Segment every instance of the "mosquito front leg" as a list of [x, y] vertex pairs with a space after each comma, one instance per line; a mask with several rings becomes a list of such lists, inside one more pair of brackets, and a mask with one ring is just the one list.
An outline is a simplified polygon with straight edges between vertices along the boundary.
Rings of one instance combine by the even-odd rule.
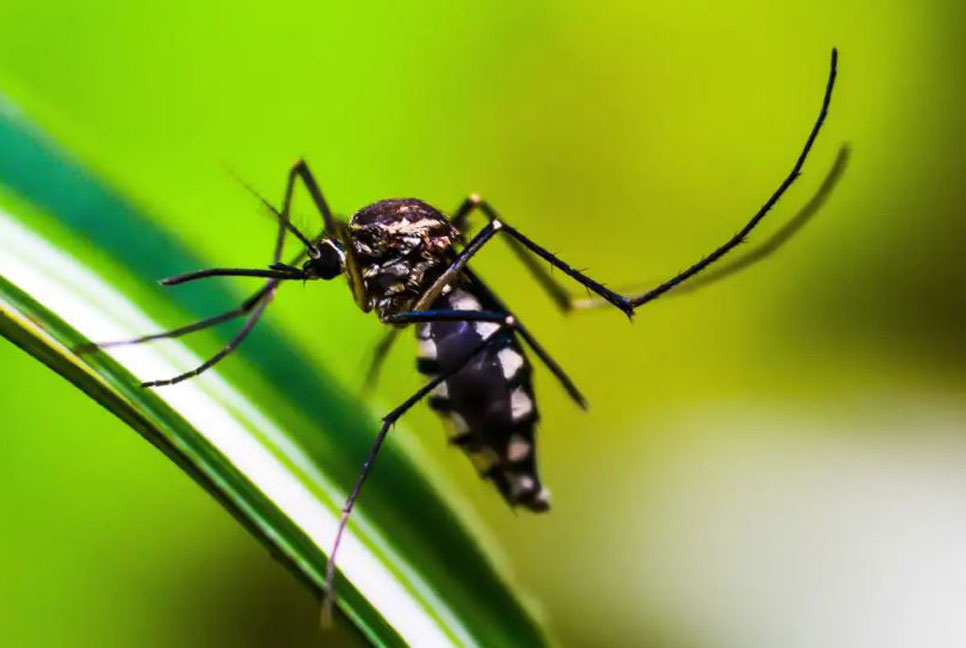
[[305, 186], [322, 217], [326, 236], [332, 239], [338, 239], [338, 233], [335, 220], [316, 180], [304, 159], [298, 159], [290, 169], [288, 174], [281, 213], [288, 219], [293, 195], [296, 178], [300, 178]]
[[313, 174], [304, 159], [300, 159], [289, 169], [283, 200], [281, 215], [287, 221], [289, 217], [296, 179], [301, 179], [323, 220], [325, 236], [332, 241], [340, 242], [345, 258], [345, 273], [355, 301], [360, 308], [366, 312], [371, 309], [365, 294], [365, 289], [351, 237], [344, 224], [336, 221]]
[[178, 275], [161, 280], [161, 285], [170, 286], [212, 276], [243, 276], [266, 277], [270, 279], [260, 289], [244, 301], [239, 307], [179, 328], [126, 340], [83, 344], [74, 349], [78, 353], [86, 353], [94, 350], [142, 343], [162, 339], [174, 338], [211, 327], [247, 314], [277, 289], [280, 281], [284, 279], [306, 279], [296, 265], [306, 257], [307, 250], [303, 250], [287, 264], [281, 264], [282, 243], [289, 226], [288, 220], [249, 186], [243, 185], [265, 204], [276, 216], [279, 222], [279, 227], [273, 254], [273, 262], [269, 269], [209, 269]]
[[143, 382], [141, 387], [152, 387], [172, 385], [196, 376], [211, 368], [235, 349], [251, 331], [264, 311], [271, 299], [273, 291], [269, 291], [258, 303], [246, 320], [242, 327], [220, 351], [196, 368], [178, 375], [172, 378]]
[[[269, 279], [260, 289], [244, 301], [239, 307], [176, 329], [143, 336], [134, 339], [82, 345], [75, 350], [79, 353], [89, 352], [95, 349], [135, 344], [177, 337], [208, 328], [244, 315], [249, 315], [242, 328], [221, 351], [197, 368], [170, 379], [144, 382], [142, 386], [149, 387], [174, 384], [203, 372], [231, 353], [250, 332], [267, 306], [282, 280], [309, 279], [296, 265], [313, 249], [307, 239], [291, 225], [287, 212], [279, 212], [248, 185], [243, 185], [275, 214], [279, 225], [271, 263], [269, 269], [225, 268], [208, 269], [182, 274], [161, 280], [162, 285], [171, 286], [208, 277], [224, 276], [264, 277]], [[287, 264], [280, 263], [285, 233], [293, 231], [308, 245]]]
[[142, 343], [162, 339], [175, 338], [222, 323], [249, 313], [267, 294], [274, 290], [278, 283], [277, 279], [268, 282], [258, 291], [245, 300], [239, 307], [211, 317], [203, 319], [188, 325], [167, 331], [147, 335], [132, 339], [99, 343], [92, 343], [81, 345], [74, 349], [76, 353], [85, 353], [95, 350]]

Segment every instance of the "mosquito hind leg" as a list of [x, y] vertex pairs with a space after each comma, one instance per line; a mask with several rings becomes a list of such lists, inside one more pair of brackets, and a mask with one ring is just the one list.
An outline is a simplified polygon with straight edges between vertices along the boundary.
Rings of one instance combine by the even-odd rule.
[[[694, 279], [677, 287], [667, 294], [674, 296], [689, 294], [709, 286], [751, 267], [767, 258], [781, 248], [800, 231], [817, 214], [839, 182], [847, 167], [851, 151], [847, 145], [842, 145], [834, 162], [819, 187], [806, 204], [802, 206], [796, 214], [766, 239], [725, 265], [709, 271]], [[595, 297], [579, 297], [573, 296], [572, 301], [573, 310], [586, 310], [607, 307], [607, 303]], [[648, 291], [638, 290], [629, 298], [633, 301]]]
[[[656, 287], [640, 295], [624, 296], [608, 289], [585, 274], [575, 269], [553, 254], [506, 223], [487, 202], [474, 195], [466, 200], [453, 217], [454, 224], [463, 225], [469, 213], [476, 207], [485, 213], [490, 222], [467, 246], [453, 265], [461, 264], [451, 273], [449, 269], [437, 282], [444, 285], [452, 281], [466, 262], [498, 229], [511, 236], [511, 244], [517, 253], [528, 251], [583, 285], [603, 300], [617, 307], [630, 317], [635, 309], [661, 296], [714, 264], [743, 242], [797, 179], [826, 118], [837, 74], [837, 49], [832, 49], [829, 74], [819, 114], [793, 167], [769, 198], [735, 235], [683, 271], [673, 276]], [[539, 264], [524, 263], [564, 311], [573, 307], [573, 300]]]
[[771, 236], [727, 265], [700, 276], [676, 289], [674, 293], [689, 293], [709, 285], [747, 268], [763, 260], [776, 251], [803, 228], [820, 209], [836, 186], [847, 166], [850, 155], [850, 148], [846, 145], [841, 147], [832, 166], [819, 187], [808, 202], [786, 223]]
[[464, 269], [469, 260], [488, 242], [498, 233], [505, 232], [536, 254], [540, 256], [565, 273], [624, 312], [629, 317], [633, 315], [633, 305], [623, 296], [610, 290], [590, 277], [575, 269], [518, 232], [495, 215], [492, 220], [471, 240], [448, 267], [424, 293], [415, 306], [414, 310], [426, 310], [442, 292], [445, 287], [455, 280]]

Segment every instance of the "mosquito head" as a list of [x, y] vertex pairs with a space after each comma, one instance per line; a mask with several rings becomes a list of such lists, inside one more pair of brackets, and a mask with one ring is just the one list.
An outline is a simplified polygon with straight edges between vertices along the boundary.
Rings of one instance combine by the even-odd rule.
[[330, 280], [345, 272], [345, 252], [340, 244], [328, 238], [322, 238], [314, 247], [311, 257], [303, 265], [303, 270], [309, 279], [317, 279]]

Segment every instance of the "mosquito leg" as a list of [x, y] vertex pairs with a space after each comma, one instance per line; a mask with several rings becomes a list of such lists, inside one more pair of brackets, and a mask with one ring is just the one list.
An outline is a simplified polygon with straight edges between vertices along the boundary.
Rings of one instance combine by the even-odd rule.
[[425, 311], [407, 311], [393, 314], [386, 317], [383, 322], [390, 324], [403, 324], [446, 321], [451, 322], [491, 322], [500, 323], [512, 327], [514, 322], [513, 316], [506, 312], [467, 310], [436, 309]]
[[[550, 297], [560, 311], [566, 313], [572, 310], [573, 304], [573, 299], [566, 289], [551, 275], [549, 271], [534, 258], [523, 245], [514, 239], [508, 239], [508, 243], [511, 250]], [[466, 226], [468, 217], [474, 210], [478, 209], [483, 212], [490, 223], [498, 219], [496, 212], [477, 194], [470, 194], [463, 202], [454, 214], [451, 221], [458, 231], [463, 232]]]
[[400, 329], [392, 328], [381, 338], [374, 349], [365, 378], [363, 386], [363, 391], [369, 391], [375, 384], [385, 360], [393, 344], [397, 338]]
[[633, 316], [634, 307], [627, 298], [609, 289], [580, 271], [572, 267], [561, 259], [522, 234], [514, 228], [502, 221], [497, 220], [493, 223], [501, 223], [501, 229], [529, 250], [563, 272], [582, 285], [621, 310], [629, 317]]
[[[240, 331], [221, 352], [197, 369], [172, 379], [146, 382], [143, 386], [156, 386], [172, 384], [198, 374], [215, 364], [233, 350], [250, 331], [264, 310], [282, 280], [293, 279], [308, 279], [296, 265], [314, 249], [304, 236], [291, 225], [287, 213], [280, 213], [258, 193], [239, 178], [245, 188], [255, 195], [265, 206], [275, 214], [279, 222], [279, 226], [273, 253], [273, 261], [269, 269], [231, 269], [223, 268], [207, 269], [166, 278], [161, 281], [162, 285], [168, 286], [213, 276], [249, 276], [270, 278], [262, 288], [245, 300], [239, 307], [176, 329], [127, 340], [83, 344], [75, 348], [76, 353], [85, 353], [95, 349], [137, 344], [165, 338], [174, 338], [211, 327], [252, 312]], [[290, 230], [308, 246], [287, 264], [280, 263], [285, 235]]]
[[336, 240], [338, 236], [335, 220], [318, 184], [304, 159], [299, 159], [289, 170], [281, 213], [288, 219], [296, 179], [300, 177], [322, 217], [326, 236]]
[[799, 176], [803, 165], [826, 118], [837, 73], [837, 49], [832, 49], [830, 71], [822, 104], [819, 114], [800, 154], [787, 176], [754, 216], [730, 239], [690, 267], [667, 280], [655, 288], [633, 299], [631, 303], [636, 308], [656, 298], [705, 269], [740, 244], [764, 217]]
[[[499, 306], [499, 310], [503, 313], [512, 315], [514, 319], [513, 327], [527, 343], [534, 352], [555, 376], [573, 400], [582, 408], [586, 409], [587, 403], [580, 391], [555, 360], [549, 355], [520, 321], [492, 293], [469, 268], [464, 268], [464, 273], [471, 277], [481, 290], [485, 291], [489, 299]], [[376, 347], [366, 375], [364, 389], [368, 390], [374, 385], [384, 360], [400, 329], [393, 328], [379, 342]], [[401, 313], [386, 319], [390, 323], [403, 323], [400, 317], [406, 314]], [[428, 321], [414, 319], [410, 321]]]
[[[289, 215], [292, 185], [294, 176], [290, 173], [286, 194], [286, 201], [282, 211], [278, 211], [270, 202], [240, 178], [235, 178], [270, 211], [276, 216], [279, 225], [273, 252], [272, 261], [268, 269], [226, 269], [222, 268], [208, 269], [178, 275], [161, 280], [162, 285], [168, 286], [213, 276], [244, 276], [267, 277], [273, 279], [306, 279], [300, 268], [293, 266], [307, 255], [316, 255], [317, 252], [312, 242], [300, 231], [292, 225]], [[289, 264], [281, 264], [281, 258], [285, 237], [287, 231], [296, 236], [305, 247]]]
[[84, 344], [75, 348], [75, 352], [79, 354], [95, 350], [142, 343], [160, 339], [173, 338], [204, 329], [241, 316], [248, 313], [256, 304], [277, 286], [279, 280], [270, 280], [258, 291], [245, 300], [238, 308], [198, 321], [188, 325], [167, 331], [126, 340]]
[[499, 323], [520, 334], [531, 348], [559, 381], [572, 399], [582, 408], [586, 409], [587, 403], [583, 396], [563, 370], [549, 355], [522, 324], [508, 310], [492, 311], [436, 310], [428, 311], [414, 311], [398, 313], [387, 317], [385, 321], [392, 324], [403, 324], [442, 321], [481, 321]]
[[527, 343], [528, 345], [554, 375], [558, 381], [573, 401], [582, 409], [587, 409], [588, 404], [585, 398], [573, 382], [560, 366], [543, 348], [526, 328], [517, 322], [515, 329]]
[[[549, 263], [583, 285], [604, 300], [619, 308], [630, 317], [636, 308], [655, 299], [689, 279], [722, 258], [744, 240], [778, 201], [799, 176], [803, 165], [826, 118], [837, 73], [837, 50], [832, 49], [829, 75], [820, 111], [803, 148], [791, 171], [755, 215], [730, 239], [694, 264], [646, 293], [631, 297], [626, 297], [610, 290], [581, 272], [575, 269], [503, 221], [488, 203], [475, 196], [468, 198], [454, 216], [454, 223], [463, 224], [467, 216], [474, 207], [481, 209], [490, 220], [489, 227], [495, 226], [508, 234], [521, 246]], [[534, 273], [538, 280], [550, 293], [560, 307], [567, 311], [572, 305], [572, 300], [550, 275], [538, 267], [528, 264], [528, 268]], [[452, 281], [452, 276], [447, 277], [445, 273], [439, 280]]]
[[480, 201], [479, 195], [474, 193], [464, 199], [460, 205], [450, 218], [451, 223], [462, 235], [467, 226], [468, 217], [476, 207]]
[[506, 329], [502, 326], [489, 336], [460, 362], [451, 369], [442, 373], [428, 382], [400, 405], [383, 417], [383, 423], [365, 460], [359, 475], [343, 506], [341, 517], [333, 544], [329, 554], [326, 569], [325, 594], [322, 609], [323, 624], [327, 624], [327, 620], [331, 618], [331, 609], [334, 598], [333, 582], [335, 575], [335, 560], [348, 519], [365, 481], [371, 471], [374, 462], [392, 425], [414, 405], [420, 401], [440, 384], [463, 369], [470, 361], [500, 337], [500, 332]]
[[[237, 308], [196, 322], [188, 325], [167, 331], [126, 340], [97, 343], [89, 343], [77, 346], [74, 350], [77, 354], [86, 353], [94, 350], [119, 346], [143, 343], [159, 339], [173, 338], [204, 329], [241, 316], [248, 313], [265, 296], [277, 288], [281, 279], [270, 279], [263, 287], [249, 297]], [[297, 270], [294, 265], [300, 262], [306, 254], [305, 250], [293, 258], [288, 265]], [[284, 228], [279, 230], [284, 232]]]
[[282, 215], [287, 221], [291, 204], [296, 178], [301, 179], [323, 220], [325, 237], [341, 243], [346, 257], [346, 274], [355, 302], [365, 313], [371, 309], [366, 298], [364, 284], [349, 233], [343, 223], [337, 223], [321, 191], [319, 185], [304, 159], [300, 159], [290, 168], [283, 201]]
[[481, 297], [495, 305], [499, 310], [514, 315], [514, 327], [521, 336], [549, 370], [553, 373], [561, 385], [575, 403], [583, 409], [587, 409], [587, 401], [573, 382], [562, 368], [537, 341], [520, 320], [482, 280], [478, 275], [469, 268], [465, 268], [464, 272], [480, 293]]
[[488, 224], [475, 236], [457, 256], [456, 258], [440, 276], [421, 296], [414, 306], [413, 311], [425, 311], [433, 304], [444, 288], [462, 272], [470, 258], [478, 252], [502, 227], [502, 223], [496, 221]]
[[[850, 154], [849, 146], [843, 146], [839, 151], [835, 161], [819, 188], [809, 201], [800, 209], [796, 215], [770, 237], [759, 245], [731, 263], [727, 265], [693, 280], [675, 290], [675, 294], [691, 292], [745, 269], [762, 260], [774, 252], [805, 226], [825, 202], [828, 196], [837, 184], [847, 165]], [[633, 302], [640, 297], [631, 297]]]
[[415, 306], [415, 310], [424, 310], [435, 301], [444, 287], [454, 280], [464, 269], [470, 258], [474, 255], [498, 232], [504, 231], [535, 253], [626, 313], [630, 317], [633, 313], [633, 307], [626, 298], [608, 289], [594, 280], [581, 273], [525, 237], [501, 220], [494, 218], [473, 238], [450, 265], [420, 298]]
[[[807, 224], [822, 207], [844, 173], [850, 156], [850, 148], [845, 144], [840, 149], [835, 161], [819, 188], [806, 204], [786, 223], [767, 239], [724, 266], [705, 273], [669, 292], [670, 296], [689, 294], [719, 281], [748, 268], [770, 256], [785, 244]], [[594, 309], [608, 306], [607, 302], [594, 297], [572, 297], [572, 305], [575, 310], [583, 310]], [[633, 300], [647, 292], [640, 291], [629, 298]]]
[[271, 300], [275, 287], [273, 286], [260, 300], [249, 315], [242, 327], [228, 343], [225, 347], [197, 368], [181, 374], [172, 378], [146, 382], [142, 383], [141, 387], [154, 387], [172, 385], [202, 373], [216, 364], [235, 349], [251, 331]]
[[[461, 273], [475, 277], [466, 264], [473, 255], [498, 232], [506, 227], [493, 211], [493, 218], [466, 246], [451, 264], [420, 298], [414, 306], [414, 311], [426, 311], [433, 303], [445, 287]], [[516, 329], [555, 376], [575, 402], [582, 408], [586, 408], [586, 400], [569, 377], [528, 331], [514, 319]], [[629, 307], [626, 299], [587, 279], [622, 305], [622, 310]], [[484, 288], [494, 303], [498, 305], [504, 312], [509, 313], [492, 292]], [[458, 222], [468, 207], [464, 207], [457, 211], [454, 221]], [[630, 316], [633, 309], [624, 311]], [[471, 197], [470, 202], [481, 203]], [[482, 287], [482, 283], [476, 278], [476, 282]]]
[[[270, 302], [282, 278], [276, 277], [271, 279], [258, 291], [246, 300], [236, 309], [166, 333], [151, 335], [132, 341], [136, 343], [166, 337], [174, 337], [190, 333], [245, 314], [250, 313], [242, 327], [222, 350], [196, 369], [170, 379], [144, 382], [142, 387], [154, 387], [174, 384], [201, 373], [217, 363], [235, 349], [253, 328]], [[278, 233], [273, 251], [273, 266], [280, 264], [285, 234], [290, 224], [287, 214], [282, 214], [278, 212], [260, 196], [256, 195], [277, 215], [279, 222]], [[298, 263], [311, 251], [312, 247], [307, 247], [292, 259], [291, 264], [283, 264], [293, 268], [274, 271], [289, 275], [284, 278], [295, 278], [298, 269], [292, 265]], [[166, 284], [178, 283], [169, 280]]]

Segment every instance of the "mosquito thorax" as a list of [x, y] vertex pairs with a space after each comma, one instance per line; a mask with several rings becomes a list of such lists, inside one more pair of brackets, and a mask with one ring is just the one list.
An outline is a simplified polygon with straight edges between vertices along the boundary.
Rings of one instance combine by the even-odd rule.
[[437, 209], [417, 199], [390, 199], [374, 203], [358, 211], [352, 218], [349, 225], [350, 238], [359, 266], [369, 304], [382, 317], [411, 309], [422, 294], [445, 269], [453, 257], [453, 245], [459, 233]]

